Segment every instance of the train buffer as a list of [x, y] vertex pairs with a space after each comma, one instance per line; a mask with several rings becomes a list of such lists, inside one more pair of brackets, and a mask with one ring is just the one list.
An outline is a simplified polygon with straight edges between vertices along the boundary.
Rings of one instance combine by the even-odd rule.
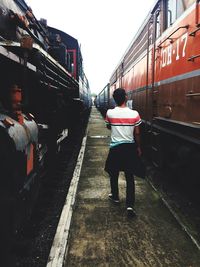
[[103, 119], [98, 111], [93, 106], [89, 122], [85, 151], [83, 160], [82, 167], [79, 163], [80, 175], [79, 170], [75, 170], [77, 181], [72, 182], [72, 186], [76, 188], [71, 190], [71, 204], [68, 198], [66, 202], [68, 214], [62, 213], [58, 228], [49, 257], [48, 267], [59, 266], [61, 267], [82, 266], [123, 267], [121, 266], [148, 267], [166, 266], [173, 267], [196, 267], [200, 266], [200, 252], [198, 248], [180, 226], [160, 198], [147, 181], [136, 177], [136, 200], [135, 207], [137, 216], [133, 218], [128, 218], [126, 213], [125, 202], [125, 192], [126, 188], [125, 179], [122, 172], [119, 179], [120, 205], [115, 205], [108, 200], [108, 195], [110, 192], [110, 187], [108, 175], [104, 172], [104, 164], [108, 153], [109, 137], [110, 132], [106, 128]]

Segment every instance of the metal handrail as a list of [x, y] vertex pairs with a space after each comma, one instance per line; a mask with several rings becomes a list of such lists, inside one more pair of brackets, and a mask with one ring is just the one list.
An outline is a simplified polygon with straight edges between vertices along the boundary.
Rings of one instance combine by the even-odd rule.
[[197, 55], [193, 56], [192, 56], [188, 58], [188, 61], [195, 61], [193, 60], [200, 57], [200, 54]]
[[190, 33], [189, 32], [189, 36], [191, 36], [195, 37], [197, 31], [198, 32], [200, 29], [200, 27], [197, 27], [195, 30]]
[[170, 38], [171, 36], [179, 30], [183, 28], [189, 29], [187, 28], [189, 28], [189, 24], [186, 24], [188, 25], [178, 27], [175, 31], [174, 31], [166, 38], [157, 46], [160, 48], [162, 48], [162, 46], [161, 46], [166, 40], [171, 39], [173, 38]]
[[189, 93], [185, 95], [187, 96], [186, 97], [200, 96], [200, 93]]

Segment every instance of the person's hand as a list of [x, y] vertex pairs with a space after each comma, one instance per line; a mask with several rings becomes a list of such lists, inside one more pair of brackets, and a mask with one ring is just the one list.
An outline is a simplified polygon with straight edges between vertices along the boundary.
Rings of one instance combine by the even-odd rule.
[[142, 152], [141, 147], [137, 147], [137, 151], [139, 158], [142, 154]]
[[111, 130], [111, 126], [112, 125], [108, 124], [106, 125], [107, 129]]

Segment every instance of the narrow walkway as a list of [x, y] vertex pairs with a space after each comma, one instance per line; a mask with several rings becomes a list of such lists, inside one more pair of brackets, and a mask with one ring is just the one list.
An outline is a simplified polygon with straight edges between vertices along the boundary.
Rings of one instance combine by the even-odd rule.
[[107, 175], [104, 171], [104, 164], [108, 152], [109, 136], [110, 132], [105, 127], [104, 121], [97, 110], [93, 108], [90, 118], [86, 150], [79, 182], [76, 203], [72, 219], [72, 224], [70, 230], [69, 244], [65, 267], [75, 266], [88, 267], [105, 266], [114, 267], [132, 266], [135, 267], [155, 267], [159, 266], [180, 267], [200, 267], [200, 253], [188, 237], [175, 220], [155, 191], [150, 186], [146, 181], [136, 178], [136, 207], [137, 217], [129, 220], [126, 215], [125, 204], [125, 179], [122, 172], [119, 180], [120, 190], [120, 205], [116, 206], [107, 199], [110, 192], [109, 180]]

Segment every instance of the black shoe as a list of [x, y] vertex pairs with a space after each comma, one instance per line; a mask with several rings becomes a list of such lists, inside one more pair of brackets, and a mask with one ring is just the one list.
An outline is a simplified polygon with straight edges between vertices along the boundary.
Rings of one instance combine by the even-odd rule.
[[109, 194], [108, 197], [111, 201], [117, 204], [119, 204], [120, 200], [119, 202], [119, 198], [114, 199], [112, 194]]
[[127, 216], [132, 218], [133, 217], [137, 216], [136, 215], [136, 214], [135, 210], [131, 207], [127, 207]]

